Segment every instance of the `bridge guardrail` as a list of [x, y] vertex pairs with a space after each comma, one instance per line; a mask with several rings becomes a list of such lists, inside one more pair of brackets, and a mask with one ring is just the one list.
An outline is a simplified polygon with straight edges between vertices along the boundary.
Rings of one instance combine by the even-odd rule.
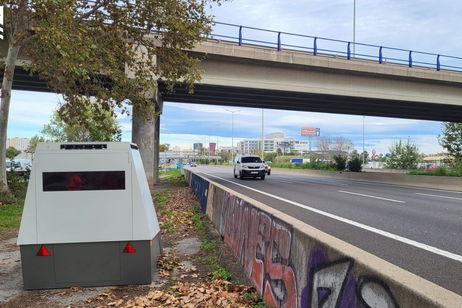
[[423, 67], [432, 68], [438, 71], [444, 70], [457, 71], [462, 71], [462, 57], [399, 48], [347, 41], [335, 39], [265, 29], [220, 22], [215, 22], [215, 27], [209, 37], [235, 42], [240, 46], [246, 43], [275, 48], [278, 52], [284, 49], [309, 52], [316, 56], [323, 54], [344, 56], [347, 60], [362, 59], [375, 61], [380, 64], [390, 63], [407, 65], [409, 67]]

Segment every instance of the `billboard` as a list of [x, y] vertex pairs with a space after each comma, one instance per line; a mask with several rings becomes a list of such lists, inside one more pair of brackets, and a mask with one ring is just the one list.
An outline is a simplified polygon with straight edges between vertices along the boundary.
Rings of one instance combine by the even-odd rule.
[[301, 136], [320, 136], [320, 128], [304, 127], [302, 127], [301, 130]]

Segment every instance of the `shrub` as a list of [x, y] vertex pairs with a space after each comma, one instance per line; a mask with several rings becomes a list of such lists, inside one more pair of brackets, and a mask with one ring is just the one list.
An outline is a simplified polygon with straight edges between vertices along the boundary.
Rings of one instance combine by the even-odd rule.
[[346, 170], [345, 169], [346, 167], [347, 157], [342, 155], [334, 155], [333, 158], [335, 163], [334, 164], [335, 168], [340, 171]]
[[348, 162], [347, 167], [349, 171], [354, 172], [361, 172], [362, 168], [362, 162], [360, 157], [358, 156], [353, 156]]

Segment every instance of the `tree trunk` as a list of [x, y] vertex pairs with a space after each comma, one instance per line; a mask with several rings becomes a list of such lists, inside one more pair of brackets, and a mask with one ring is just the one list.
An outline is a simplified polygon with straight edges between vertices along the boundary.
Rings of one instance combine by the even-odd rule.
[[20, 47], [10, 42], [9, 46], [6, 60], [1, 92], [0, 115], [0, 190], [7, 190], [6, 163], [5, 165], [6, 157], [6, 150], [7, 132], [9, 111], [14, 73], [16, 60], [19, 52]]
[[154, 145], [155, 133], [156, 126], [155, 123], [155, 102], [145, 109], [141, 109], [135, 104], [133, 105], [132, 118], [132, 142], [138, 145], [139, 150], [150, 189], [154, 188], [155, 180], [154, 174], [155, 170], [154, 165], [155, 150], [157, 150]]

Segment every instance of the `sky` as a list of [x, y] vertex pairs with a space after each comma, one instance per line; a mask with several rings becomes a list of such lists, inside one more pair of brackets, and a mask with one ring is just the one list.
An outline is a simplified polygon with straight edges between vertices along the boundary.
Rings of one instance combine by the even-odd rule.
[[[458, 56], [462, 48], [462, 18], [462, 6], [459, 1], [442, 0], [438, 1], [422, 0], [405, 1], [399, 0], [356, 0], [356, 42]], [[300, 138], [300, 128], [304, 126], [320, 127], [322, 136], [333, 137], [341, 136], [352, 140], [357, 150], [363, 149], [363, 121], [364, 123], [364, 148], [368, 151], [374, 149], [379, 153], [387, 153], [392, 143], [400, 139], [410, 139], [417, 144], [421, 152], [428, 154], [442, 151], [437, 138], [442, 129], [442, 122], [348, 115], [274, 110], [264, 110], [264, 134], [283, 132], [287, 138]], [[349, 41], [353, 39], [353, 0], [244, 0], [235, 0], [209, 9], [209, 13], [215, 16], [215, 21], [266, 29]], [[261, 134], [261, 109], [198, 105], [165, 102], [161, 122], [161, 142], [187, 149], [191, 149], [194, 142], [218, 142], [218, 146], [230, 146], [233, 134], [235, 144], [238, 140], [249, 138], [259, 138]], [[8, 128], [8, 137], [31, 137], [39, 132], [49, 120], [52, 113], [56, 108], [61, 98], [55, 94], [13, 91]], [[130, 118], [120, 116], [119, 120], [123, 130], [123, 140], [129, 141], [131, 137], [131, 127]], [[216, 26], [214, 33], [236, 36], [236, 30], [232, 27]], [[234, 114], [234, 130], [232, 134], [231, 113], [225, 110], [240, 110]], [[244, 36], [259, 35], [250, 31], [244, 32]], [[260, 36], [266, 40], [274, 40], [274, 37]]]

